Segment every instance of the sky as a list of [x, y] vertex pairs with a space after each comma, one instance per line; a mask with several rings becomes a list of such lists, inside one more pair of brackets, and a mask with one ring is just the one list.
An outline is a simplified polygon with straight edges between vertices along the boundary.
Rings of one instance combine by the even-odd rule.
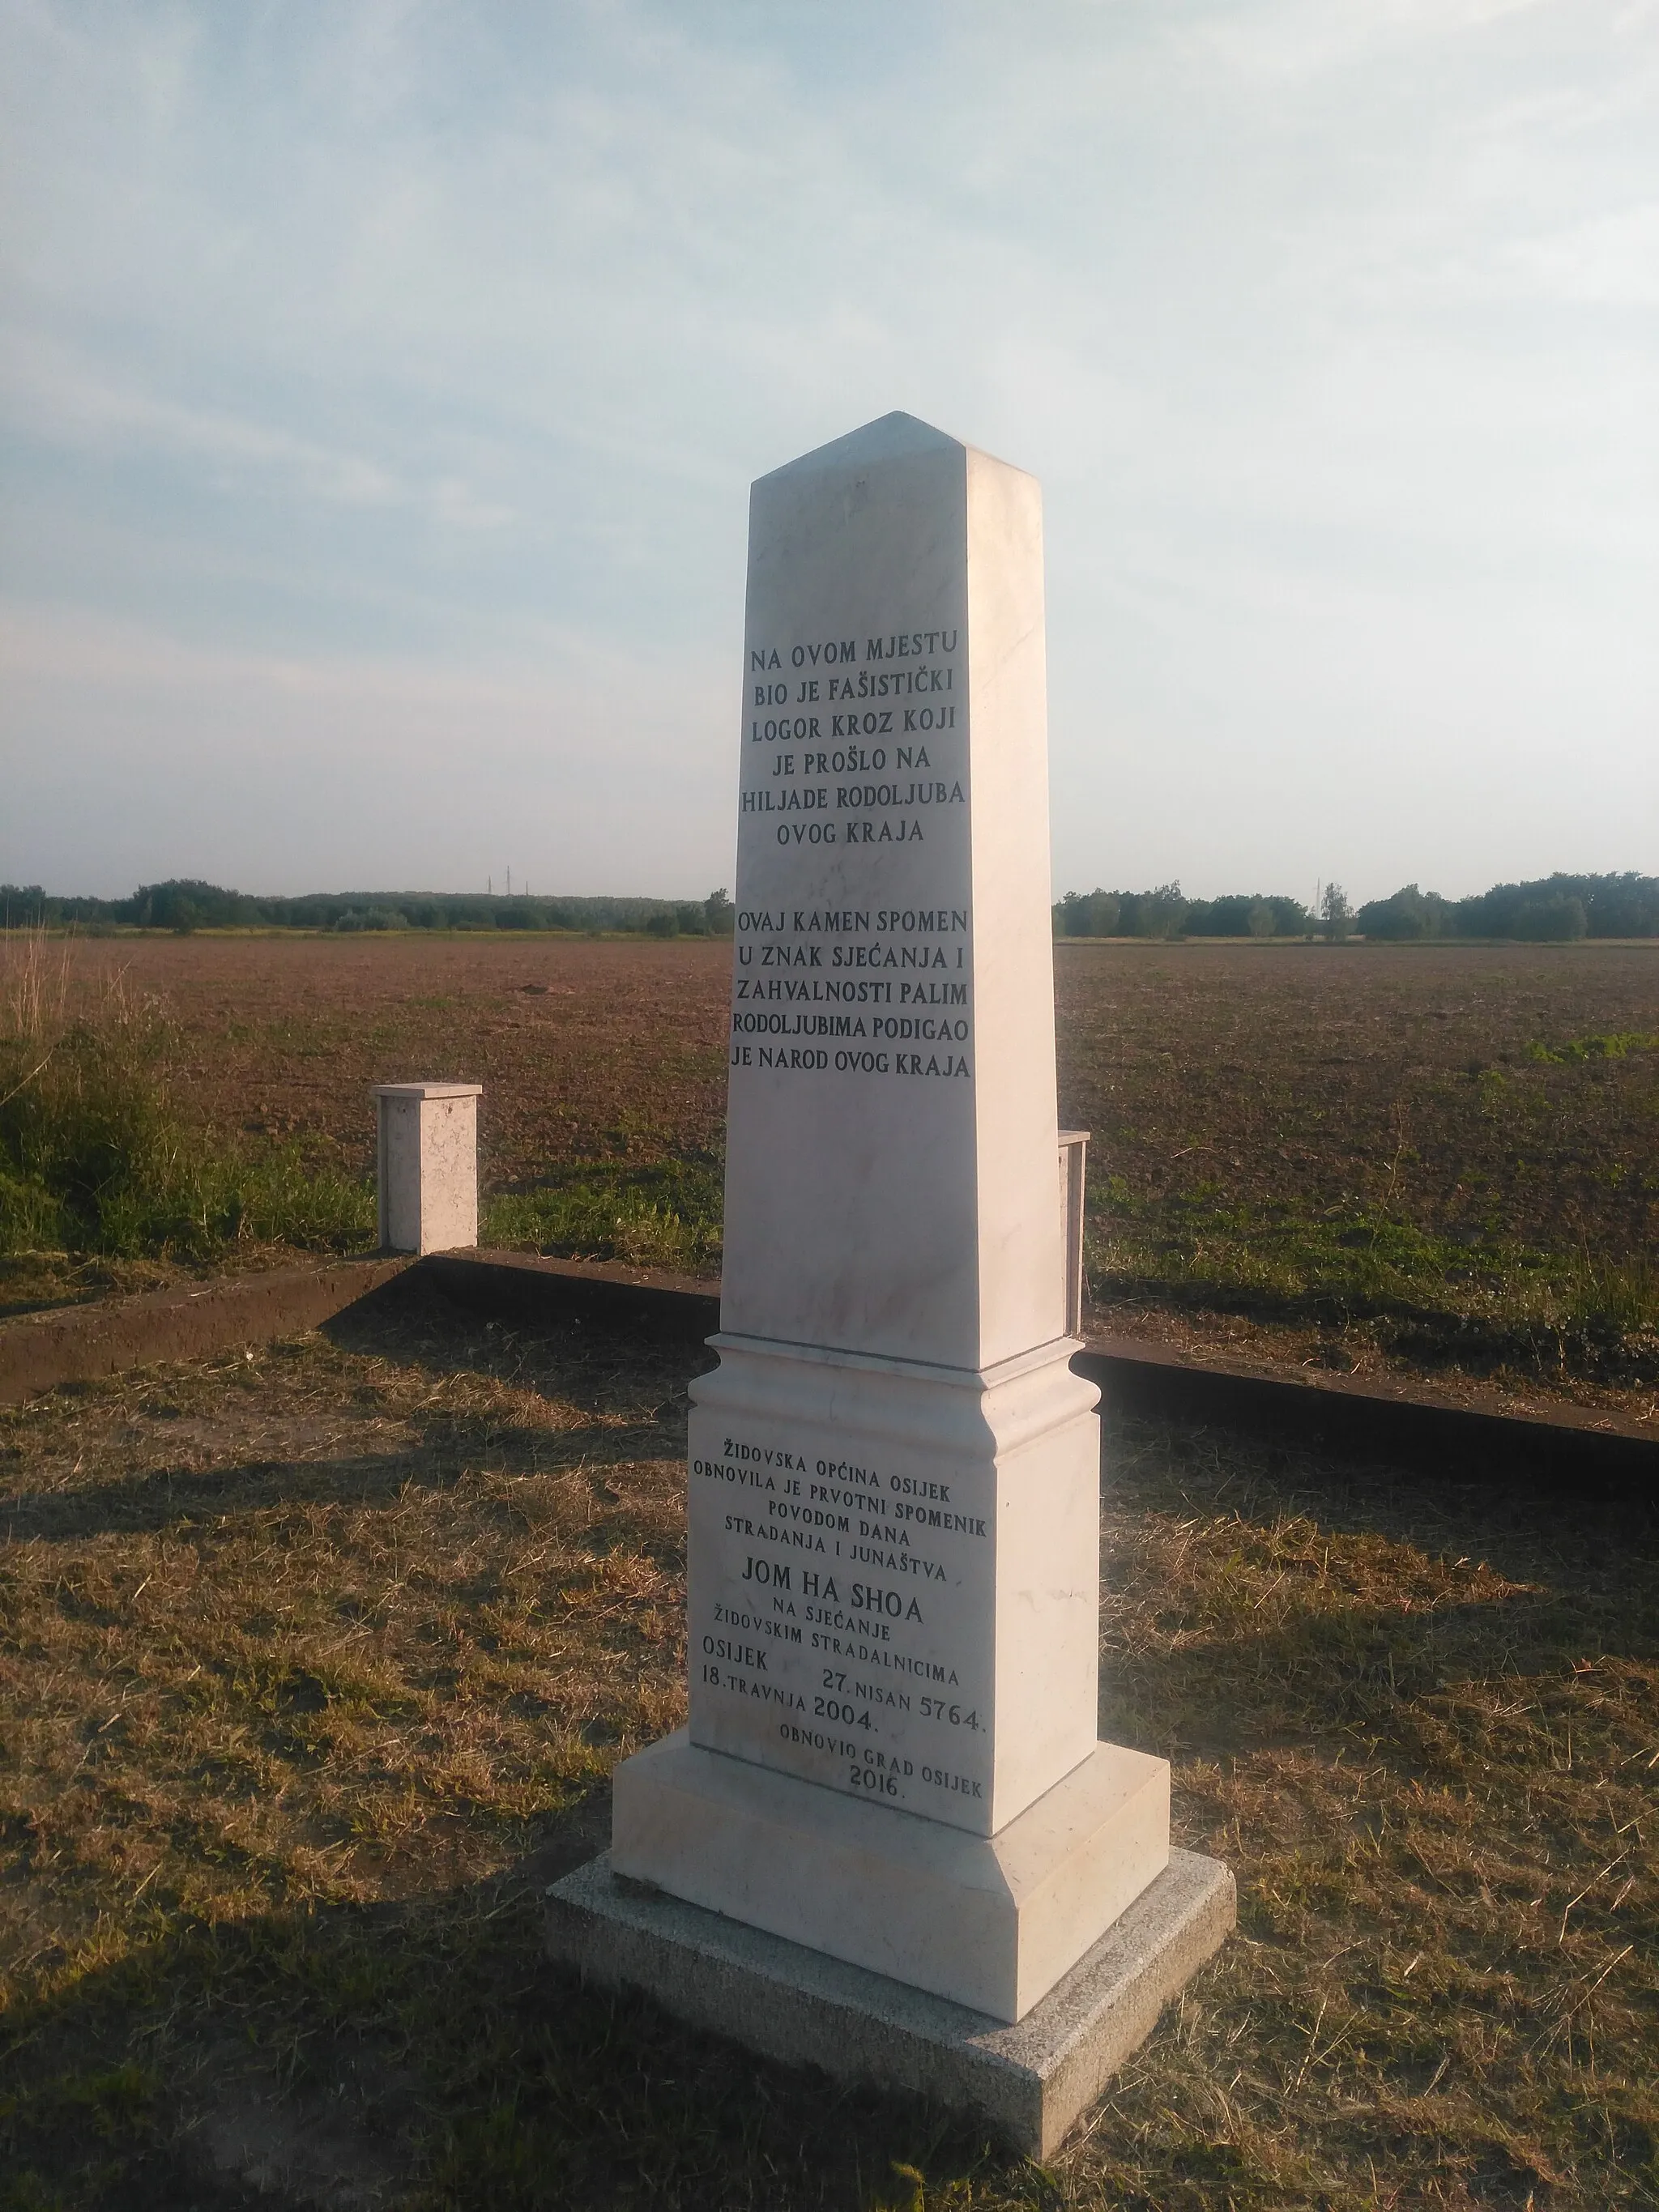
[[732, 874], [747, 483], [867, 419], [902, 408], [1038, 475], [1045, 491], [1055, 890], [1109, 886], [1379, 896], [1411, 879], [1452, 896], [1552, 869], [1659, 871], [1659, 0], [342, 0], [163, 5], [161, 0], [0, 1], [0, 878], [109, 896], [177, 874], [255, 890], [514, 888], [700, 896]]

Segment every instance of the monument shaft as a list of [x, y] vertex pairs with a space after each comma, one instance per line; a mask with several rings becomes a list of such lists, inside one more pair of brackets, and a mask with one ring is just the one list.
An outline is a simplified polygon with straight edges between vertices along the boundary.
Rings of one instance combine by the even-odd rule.
[[697, 1904], [1012, 2021], [1038, 2000], [1168, 1863], [1167, 1765], [1097, 1741], [1099, 1440], [1093, 1387], [1071, 1373], [1057, 1155], [1040, 495], [1033, 479], [905, 416], [890, 416], [758, 481], [753, 491], [744, 696], [720, 1367], [695, 1382], [690, 1428], [689, 1729], [617, 1770], [615, 1869]]
[[978, 1371], [1064, 1335], [1060, 1228], [1053, 1199], [1056, 1133], [1040, 492], [1031, 477], [901, 417], [761, 478], [752, 492], [741, 759], [722, 1328], [733, 1333]]
[[1040, 495], [1032, 478], [901, 416], [762, 478], [753, 490], [741, 766], [720, 1372], [696, 1386], [691, 1430], [691, 1741], [988, 1835], [1087, 1756], [1095, 1743], [1097, 1443], [1091, 1390], [1067, 1372], [1056, 1160]]

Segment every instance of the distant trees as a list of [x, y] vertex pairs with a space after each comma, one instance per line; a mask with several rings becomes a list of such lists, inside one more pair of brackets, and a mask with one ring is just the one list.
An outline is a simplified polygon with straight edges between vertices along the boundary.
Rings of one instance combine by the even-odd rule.
[[654, 937], [731, 935], [733, 932], [736, 914], [724, 890], [713, 893], [702, 902], [681, 902], [647, 915], [643, 925], [646, 933]]
[[341, 915], [331, 926], [335, 931], [344, 933], [368, 932], [373, 933], [402, 931], [411, 926], [404, 914], [398, 909], [380, 905], [374, 905], [365, 908], [352, 908]]
[[1553, 878], [1549, 880], [1560, 887], [1563, 896], [1579, 897], [1585, 905], [1588, 935], [1604, 937], [1659, 937], [1659, 878], [1644, 878], [1634, 873], [1585, 878]]
[[1308, 909], [1301, 902], [1288, 896], [1267, 896], [1259, 894], [1226, 895], [1212, 901], [1192, 902], [1186, 915], [1185, 933], [1194, 936], [1267, 938], [1305, 934], [1310, 922]]
[[1583, 901], [1571, 895], [1557, 894], [1552, 896], [1525, 901], [1514, 916], [1513, 935], [1525, 941], [1575, 941], [1588, 934], [1588, 919]]
[[1188, 902], [1176, 881], [1139, 892], [1097, 890], [1089, 894], [1068, 893], [1054, 906], [1054, 934], [1060, 937], [1129, 937], [1166, 939], [1186, 935], [1236, 937], [1302, 935], [1310, 924], [1307, 908], [1288, 896], [1230, 895], [1211, 901]]
[[1189, 908], [1177, 882], [1141, 892], [1116, 892], [1097, 889], [1092, 894], [1066, 894], [1054, 909], [1056, 935], [1091, 937], [1120, 936], [1164, 938], [1180, 936]]
[[1172, 881], [1146, 892], [1129, 895], [1120, 902], [1120, 923], [1133, 936], [1152, 939], [1173, 939], [1182, 935], [1191, 904], [1184, 896], [1178, 881]]
[[1358, 927], [1366, 936], [1397, 939], [1446, 937], [1567, 942], [1583, 938], [1641, 938], [1659, 935], [1659, 878], [1626, 873], [1600, 877], [1558, 874], [1547, 878], [1495, 885], [1486, 892], [1452, 902], [1410, 884], [1388, 898], [1368, 903], [1358, 915]]
[[1066, 894], [1054, 907], [1054, 933], [1063, 937], [1286, 937], [1320, 933], [1339, 942], [1355, 932], [1369, 939], [1401, 942], [1440, 939], [1504, 939], [1537, 942], [1570, 942], [1579, 939], [1659, 937], [1659, 878], [1627, 872], [1604, 876], [1565, 875], [1496, 885], [1486, 892], [1453, 902], [1413, 882], [1354, 911], [1341, 885], [1333, 882], [1324, 889], [1317, 918], [1296, 898], [1233, 894], [1206, 901], [1187, 901], [1176, 883], [1140, 892], [1106, 890]]
[[1532, 941], [1567, 941], [1577, 937], [1651, 937], [1659, 934], [1659, 878], [1645, 878], [1632, 873], [1601, 877], [1555, 874], [1547, 878], [1497, 885], [1474, 898], [1457, 902], [1459, 934], [1513, 937]]
[[1416, 884], [1410, 884], [1386, 899], [1370, 902], [1360, 908], [1355, 921], [1359, 932], [1366, 937], [1394, 941], [1431, 939], [1455, 933], [1456, 926], [1455, 910], [1449, 902], [1434, 893], [1424, 894]]
[[1119, 895], [1097, 889], [1092, 894], [1069, 893], [1054, 908], [1056, 935], [1099, 937], [1115, 935], [1118, 932], [1121, 906]]
[[46, 919], [47, 896], [40, 885], [24, 886], [9, 884], [0, 884], [0, 925], [7, 928], [37, 927]]
[[101, 931], [118, 925], [186, 932], [199, 928], [287, 927], [356, 933], [403, 930], [631, 932], [645, 930], [656, 919], [658, 934], [731, 935], [735, 915], [728, 895], [723, 889], [698, 902], [612, 896], [564, 897], [456, 893], [354, 892], [258, 897], [197, 879], [173, 879], [143, 886], [125, 900], [50, 896], [40, 886], [0, 885], [0, 927], [72, 925]]
[[[1353, 912], [1340, 884], [1327, 887], [1317, 918], [1297, 898], [1252, 893], [1188, 901], [1176, 881], [1138, 891], [1103, 889], [1065, 894], [1053, 908], [1055, 936], [1285, 938], [1322, 930], [1340, 939], [1354, 930], [1368, 939], [1398, 941], [1459, 938], [1566, 943], [1582, 938], [1659, 938], [1659, 877], [1625, 874], [1565, 875], [1495, 885], [1485, 892], [1453, 902], [1413, 883]], [[0, 927], [72, 925], [100, 932], [118, 925], [172, 930], [255, 927], [345, 930], [557, 930], [729, 937], [736, 922], [732, 900], [723, 887], [699, 902], [611, 896], [547, 898], [456, 893], [352, 892], [266, 897], [189, 878], [143, 885], [126, 899], [62, 896], [34, 885], [0, 884]]]
[[223, 927], [258, 921], [258, 900], [198, 879], [173, 879], [158, 884], [142, 886], [130, 902], [130, 919], [143, 927], [185, 933], [198, 927]]

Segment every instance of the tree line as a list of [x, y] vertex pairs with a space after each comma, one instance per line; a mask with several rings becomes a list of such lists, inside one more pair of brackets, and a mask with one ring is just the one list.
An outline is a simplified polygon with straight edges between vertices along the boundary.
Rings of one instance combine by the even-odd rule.
[[1140, 892], [1099, 890], [1065, 894], [1053, 909], [1057, 937], [1325, 937], [1341, 940], [1353, 934], [1391, 942], [1459, 938], [1565, 943], [1586, 938], [1659, 937], [1659, 878], [1626, 874], [1567, 875], [1494, 885], [1486, 892], [1452, 901], [1410, 884], [1390, 896], [1353, 908], [1339, 884], [1325, 885], [1317, 914], [1295, 898], [1260, 894], [1230, 895], [1209, 901], [1186, 899], [1177, 881]]
[[194, 879], [173, 879], [141, 887], [128, 898], [112, 900], [46, 894], [40, 886], [0, 885], [0, 918], [6, 926], [73, 926], [93, 929], [132, 927], [186, 933], [200, 928], [280, 927], [349, 933], [416, 930], [504, 930], [639, 933], [658, 937], [731, 935], [735, 910], [723, 889], [700, 902], [618, 896], [540, 896], [428, 893], [355, 892], [263, 897]]
[[1355, 927], [1366, 936], [1397, 941], [1443, 938], [1503, 938], [1529, 941], [1571, 941], [1583, 938], [1617, 939], [1659, 937], [1659, 878], [1627, 873], [1601, 875], [1554, 874], [1546, 878], [1494, 885], [1486, 892], [1451, 902], [1410, 884], [1387, 898], [1362, 906], [1354, 919]]
[[1139, 892], [1099, 890], [1066, 894], [1053, 908], [1056, 936], [1170, 939], [1189, 935], [1263, 938], [1305, 935], [1313, 928], [1313, 915], [1302, 902], [1285, 896], [1231, 895], [1210, 901], [1188, 900], [1176, 881]]
[[[1568, 875], [1495, 885], [1483, 893], [1452, 901], [1413, 884], [1354, 909], [1335, 882], [1325, 886], [1317, 913], [1296, 897], [1255, 893], [1193, 901], [1173, 882], [1139, 891], [1068, 892], [1053, 908], [1057, 937], [1224, 938], [1348, 937], [1399, 941], [1460, 938], [1547, 941], [1659, 936], [1659, 877], [1625, 874]], [[633, 897], [364, 892], [260, 897], [195, 879], [169, 879], [114, 900], [48, 894], [39, 885], [0, 884], [0, 925], [166, 929], [182, 933], [198, 928], [281, 927], [349, 933], [404, 930], [509, 930], [641, 933], [659, 937], [732, 935], [735, 912], [724, 889], [699, 902]]]

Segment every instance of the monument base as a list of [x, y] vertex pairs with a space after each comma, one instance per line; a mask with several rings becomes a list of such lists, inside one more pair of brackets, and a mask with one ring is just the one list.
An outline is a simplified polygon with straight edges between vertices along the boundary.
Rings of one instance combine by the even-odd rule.
[[617, 1876], [610, 1853], [590, 1862], [547, 1891], [546, 1946], [550, 1956], [603, 1987], [640, 1989], [678, 2018], [785, 2063], [816, 2066], [834, 2077], [918, 2094], [948, 2109], [968, 2112], [1027, 2157], [1048, 2158], [1155, 2024], [1162, 2008], [1219, 1947], [1236, 1922], [1236, 1889], [1231, 1872], [1219, 1862], [1175, 1849], [1157, 1877], [1024, 2019], [1012, 2025]]
[[677, 1898], [1011, 2023], [1023, 2017], [1166, 1867], [1169, 1853], [1169, 1765], [1148, 1754], [1104, 1743], [992, 1837], [831, 1790], [692, 1744], [681, 1730], [624, 1762], [615, 1775], [611, 1860], [617, 1875], [649, 1884]]

